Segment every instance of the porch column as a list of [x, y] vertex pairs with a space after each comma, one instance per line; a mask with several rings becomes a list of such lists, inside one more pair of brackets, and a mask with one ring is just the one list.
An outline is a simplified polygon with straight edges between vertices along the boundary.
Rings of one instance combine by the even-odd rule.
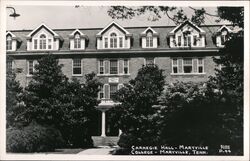
[[105, 110], [102, 110], [102, 131], [101, 135], [102, 137], [106, 137], [105, 130], [105, 123], [106, 125], [105, 118]]

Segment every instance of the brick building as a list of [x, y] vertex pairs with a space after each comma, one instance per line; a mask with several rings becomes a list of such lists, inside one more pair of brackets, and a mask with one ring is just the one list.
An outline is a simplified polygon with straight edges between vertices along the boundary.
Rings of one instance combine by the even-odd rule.
[[47, 53], [51, 53], [57, 55], [59, 59], [59, 63], [63, 65], [62, 70], [65, 75], [70, 78], [74, 77], [84, 81], [84, 74], [95, 72], [103, 84], [98, 97], [103, 100], [98, 107], [102, 112], [102, 131], [101, 136], [106, 136], [105, 111], [114, 104], [110, 99], [116, 90], [136, 76], [138, 70], [143, 64], [153, 63], [158, 65], [161, 70], [163, 68], [167, 83], [178, 81], [206, 81], [210, 75], [214, 74], [216, 65], [213, 61], [213, 56], [218, 56], [218, 51], [223, 45], [227, 38], [228, 33], [233, 32], [232, 27], [223, 25], [204, 25], [199, 27], [189, 21], [184, 22], [178, 26], [125, 27], [125, 28], [113, 21], [103, 28], [62, 29], [52, 29], [44, 24], [42, 24], [33, 30], [24, 30], [8, 31], [6, 34], [6, 45], [7, 55], [11, 55], [13, 60], [7, 62], [7, 68], [15, 68], [22, 72], [17, 73], [17, 79], [22, 86], [26, 86], [31, 78], [34, 71], [34, 66], [39, 58]]

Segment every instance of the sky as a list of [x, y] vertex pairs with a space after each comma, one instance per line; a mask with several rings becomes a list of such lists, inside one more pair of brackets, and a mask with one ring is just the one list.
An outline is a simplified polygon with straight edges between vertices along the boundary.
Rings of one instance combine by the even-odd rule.
[[[6, 25], [7, 30], [32, 30], [38, 26], [42, 23], [44, 23], [48, 26], [53, 29], [91, 28], [103, 28], [112, 21], [112, 18], [108, 16], [107, 11], [109, 7], [107, 6], [81, 6], [77, 8], [73, 6], [41, 6], [19, 5], [11, 5], [11, 7], [14, 7], [17, 13], [22, 16], [15, 18], [7, 16], [13, 12], [7, 8], [6, 12], [7, 12], [6, 18], [7, 22], [7, 27]], [[138, 16], [128, 20], [119, 20], [115, 19], [115, 21], [124, 27], [147, 26], [166, 26], [173, 25], [175, 24], [164, 15], [160, 20], [156, 21], [151, 21], [147, 19], [151, 16], [147, 13], [146, 15]], [[212, 14], [216, 14], [216, 7], [206, 7], [206, 11]], [[213, 16], [206, 19], [206, 24], [215, 24]], [[189, 17], [194, 11], [188, 8], [183, 8]]]

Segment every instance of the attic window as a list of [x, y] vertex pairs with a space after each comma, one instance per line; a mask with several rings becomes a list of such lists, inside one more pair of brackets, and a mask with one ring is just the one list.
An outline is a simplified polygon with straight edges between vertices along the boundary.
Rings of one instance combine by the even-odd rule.
[[117, 35], [115, 33], [111, 33], [113, 34], [110, 34], [110, 48], [117, 48]]
[[6, 43], [6, 50], [12, 50], [12, 38], [9, 34], [9, 36], [7, 36]]
[[46, 37], [43, 33], [41, 36], [40, 34], [40, 49], [46, 49]]
[[74, 48], [77, 49], [81, 48], [80, 36], [77, 32], [77, 34], [75, 34], [74, 41]]
[[153, 47], [153, 34], [150, 30], [148, 33], [147, 31], [146, 38], [146, 47]]

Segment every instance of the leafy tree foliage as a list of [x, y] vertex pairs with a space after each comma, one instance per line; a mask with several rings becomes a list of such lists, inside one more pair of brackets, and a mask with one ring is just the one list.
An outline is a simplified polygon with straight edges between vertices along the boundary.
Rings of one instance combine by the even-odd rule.
[[[11, 126], [18, 126], [19, 122], [18, 121], [21, 113], [23, 109], [23, 105], [21, 103], [23, 90], [18, 81], [16, 81], [16, 71], [11, 69], [7, 69], [6, 80], [6, 114], [7, 124], [7, 128]], [[11, 60], [11, 58], [7, 56], [7, 60]]]
[[122, 147], [129, 148], [133, 145], [155, 145], [158, 140], [157, 133], [157, 129], [154, 121], [155, 115], [155, 109], [151, 107], [159, 102], [157, 98], [161, 95], [165, 81], [161, 70], [157, 66], [151, 65], [147, 65], [140, 69], [135, 79], [131, 80], [125, 87], [119, 90], [115, 98], [115, 100], [120, 102], [121, 104], [113, 108], [114, 116], [114, 121], [117, 122], [118, 126], [122, 131], [123, 133], [118, 143]]
[[225, 103], [222, 96], [220, 92], [216, 92], [216, 91], [211, 85], [213, 84], [195, 83], [190, 82], [188, 83], [177, 82], [172, 85], [167, 86], [161, 98], [161, 106], [159, 106], [158, 111], [159, 121], [161, 126], [160, 131], [161, 144], [168, 145], [182, 145], [209, 146], [209, 155], [214, 154], [218, 155], [218, 149], [220, 149], [220, 145], [231, 145], [232, 154], [238, 154], [238, 143], [230, 137], [235, 137], [228, 131], [234, 129], [226, 127], [229, 123], [224, 121], [229, 118], [228, 116], [230, 112], [229, 108], [232, 107], [229, 103]]
[[37, 65], [35, 65], [35, 71], [31, 81], [25, 90], [24, 101], [26, 106], [25, 117], [28, 123], [32, 122], [34, 119], [37, 123], [41, 124], [56, 125], [60, 125], [62, 117], [64, 113], [64, 107], [60, 99], [60, 95], [59, 91], [63, 89], [67, 86], [68, 80], [61, 70], [62, 66], [58, 65], [58, 61], [52, 54], [47, 56], [43, 57], [39, 60]]
[[93, 73], [89, 74], [85, 76], [86, 80], [84, 84], [82, 84], [76, 80], [69, 81], [67, 77], [62, 73], [61, 69], [62, 65], [58, 65], [58, 61], [54, 55], [48, 55], [38, 60], [38, 65], [35, 66], [36, 71], [33, 76], [31, 81], [27, 87], [25, 93], [24, 100], [26, 107], [24, 114], [27, 124], [34, 121], [42, 125], [53, 125], [60, 130], [66, 142], [70, 145], [77, 147], [85, 147], [92, 146], [91, 133], [91, 123], [95, 118], [95, 111], [94, 107], [98, 104], [97, 99], [98, 88], [100, 84]]
[[219, 7], [217, 8], [218, 10], [218, 14], [220, 18], [220, 19], [224, 19], [229, 21], [233, 23], [233, 24], [242, 28], [244, 28], [244, 8], [242, 7]]
[[94, 128], [93, 130], [94, 125], [93, 124], [97, 118], [97, 112], [94, 107], [98, 105], [97, 96], [99, 89], [100, 83], [97, 79], [94, 73], [85, 75], [86, 80], [84, 84], [81, 84], [77, 79], [73, 79], [67, 86], [61, 94], [62, 98], [61, 97], [62, 103], [66, 105], [63, 119], [63, 124], [61, 128], [67, 139], [74, 147], [84, 147], [93, 146], [91, 138]]

